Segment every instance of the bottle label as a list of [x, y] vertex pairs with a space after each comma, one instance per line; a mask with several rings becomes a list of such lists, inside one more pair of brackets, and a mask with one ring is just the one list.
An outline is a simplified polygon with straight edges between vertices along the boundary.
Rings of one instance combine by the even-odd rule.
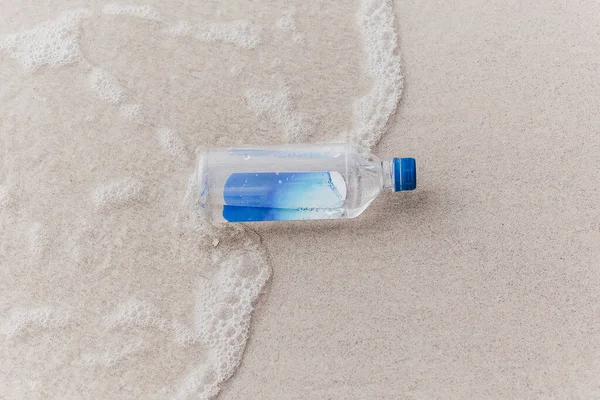
[[228, 179], [224, 188], [224, 202], [223, 217], [230, 222], [293, 220], [334, 218], [341, 214], [343, 205], [346, 199], [347, 190], [345, 182], [340, 173], [336, 171], [330, 172], [266, 172], [234, 173]]

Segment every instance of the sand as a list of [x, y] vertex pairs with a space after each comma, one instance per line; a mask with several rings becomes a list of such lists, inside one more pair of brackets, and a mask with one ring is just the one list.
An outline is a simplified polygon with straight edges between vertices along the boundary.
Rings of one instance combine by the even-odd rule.
[[[600, 213], [597, 202], [600, 185], [599, 83], [598, 85], [600, 5], [593, 1], [562, 2], [557, 0], [531, 5], [516, 1], [467, 0], [459, 4], [395, 1], [405, 84], [399, 108], [374, 152], [383, 158], [414, 156], [418, 161], [419, 187], [415, 193], [382, 195], [357, 221], [250, 225], [260, 235], [273, 274], [255, 308], [245, 354], [237, 373], [222, 385], [220, 399], [561, 398], [599, 398], [600, 352]], [[310, 116], [305, 141], [331, 140], [352, 129], [352, 101], [368, 91], [372, 82], [362, 71], [364, 56], [358, 31], [352, 28], [358, 4], [334, 5], [319, 2], [319, 14], [310, 2], [298, 4], [298, 26], [280, 35], [270, 31], [263, 52], [247, 53], [248, 42], [229, 43], [230, 47], [187, 39], [186, 24], [174, 23], [166, 38], [157, 34], [155, 15], [125, 23], [113, 16], [84, 22], [81, 50], [91, 65], [112, 71], [125, 88], [130, 104], [143, 104], [146, 128], [141, 128], [131, 106], [120, 115], [119, 107], [99, 100], [89, 88], [89, 65], [77, 74], [67, 68], [26, 73], [10, 56], [2, 55], [2, 100], [10, 103], [10, 113], [2, 119], [3, 128], [19, 133], [10, 144], [24, 150], [41, 125], [47, 145], [56, 150], [61, 132], [82, 131], [95, 135], [110, 131], [113, 139], [98, 142], [103, 155], [119, 151], [115, 137], [129, 138], [130, 152], [148, 142], [147, 153], [176, 149], [159, 155], [162, 163], [182, 148], [161, 127], [173, 128], [191, 155], [195, 143], [227, 145], [244, 142], [265, 143], [295, 139], [265, 116], [259, 118], [249, 108], [240, 87], [278, 92], [284, 85], [293, 89], [293, 109]], [[185, 374], [205, 360], [204, 348], [179, 347], [151, 329], [138, 336], [149, 343], [121, 348], [121, 362], [102, 373], [76, 363], [68, 366], [82, 374], [72, 379], [68, 393], [89, 393], [98, 382], [119, 382], [111, 394], [115, 398], [137, 398], [146, 393], [140, 384], [149, 381], [170, 396]], [[215, 270], [190, 263], [203, 255], [186, 251], [189, 240], [177, 250], [179, 270], [164, 275], [158, 258], [151, 274], [143, 265], [130, 265], [122, 275], [112, 269], [116, 289], [126, 281], [129, 292], [108, 294], [110, 284], [90, 301], [102, 304], [98, 317], [135, 293], [154, 299], [163, 313], [192, 327], [196, 281], [189, 276], [210, 276]], [[219, 14], [240, 19], [252, 9], [262, 24], [278, 21], [288, 8], [268, 1], [255, 9], [248, 3], [228, 2], [204, 8], [187, 2], [167, 16], [177, 21], [197, 16], [219, 21]], [[4, 5], [2, 35], [26, 29], [74, 6], [68, 2], [42, 5], [25, 17], [18, 5]], [[55, 392], [27, 374], [17, 383], [10, 374], [28, 367], [16, 357], [2, 363], [0, 377], [3, 393], [42, 397]], [[46, 341], [61, 349], [60, 333], [19, 338], [23, 356], [31, 362]], [[43, 207], [20, 222], [34, 238], [43, 238]], [[37, 248], [30, 245], [32, 254], [3, 270], [6, 275], [33, 262]], [[14, 175], [4, 146], [1, 184]], [[27, 306], [49, 295], [63, 294], [51, 287], [26, 299]], [[17, 299], [25, 273], [20, 280], [1, 283]], [[96, 351], [102, 342], [92, 334], [78, 339]], [[111, 331], [115, 344], [140, 332]], [[134, 172], [150, 155], [129, 154], [136, 161], [127, 167]], [[34, 146], [32, 157], [19, 159], [34, 165], [44, 150]], [[50, 332], [61, 332], [65, 318], [59, 313]], [[14, 304], [2, 296], [2, 322]], [[2, 337], [0, 350], [11, 355], [13, 342]], [[173, 182], [170, 195], [176, 198], [186, 181]], [[5, 239], [2, 243], [3, 254], [21, 247]], [[311, 52], [298, 52], [302, 32]], [[180, 167], [189, 161], [175, 160], [164, 173]], [[82, 362], [76, 346], [73, 354], [58, 356]], [[109, 246], [122, 246], [122, 239], [107, 237]], [[154, 286], [156, 278], [167, 276], [167, 286]], [[235, 240], [225, 241], [223, 249], [237, 249]], [[36, 372], [51, 364], [39, 357]], [[91, 200], [94, 186], [81, 188]], [[125, 226], [129, 213], [123, 213], [119, 226]], [[234, 64], [231, 69], [220, 68], [225, 60]], [[90, 285], [103, 272], [94, 270]], [[81, 289], [80, 297], [95, 292]], [[131, 214], [140, 220], [143, 210]]]
[[600, 374], [600, 237], [598, 199], [600, 187], [600, 135], [598, 131], [600, 101], [598, 28], [600, 21], [600, 5], [594, 1], [533, 3], [473, 0], [458, 2], [395, 1], [404, 65], [405, 87], [398, 115], [375, 151], [381, 156], [412, 155], [418, 159], [419, 190], [405, 196], [390, 194], [378, 199], [357, 221], [341, 223], [307, 223], [262, 225], [256, 228], [269, 252], [274, 270], [270, 286], [255, 314], [253, 332], [239, 372], [224, 388], [221, 398], [318, 399], [463, 398], [597, 398], [600, 394], [597, 378]]

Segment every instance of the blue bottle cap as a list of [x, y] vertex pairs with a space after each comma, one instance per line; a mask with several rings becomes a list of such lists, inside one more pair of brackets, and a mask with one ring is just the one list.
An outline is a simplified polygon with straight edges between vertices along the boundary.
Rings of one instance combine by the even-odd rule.
[[413, 190], [416, 188], [416, 162], [414, 158], [393, 158], [394, 174], [394, 191], [398, 191]]

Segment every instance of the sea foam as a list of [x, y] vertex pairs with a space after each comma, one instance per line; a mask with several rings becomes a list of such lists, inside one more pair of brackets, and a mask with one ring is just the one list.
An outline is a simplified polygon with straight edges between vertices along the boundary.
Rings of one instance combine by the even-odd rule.
[[[93, 18], [112, 19], [117, 29], [129, 30], [132, 18], [174, 43], [206, 49], [260, 56], [261, 46], [269, 46], [269, 30], [298, 44], [305, 43], [307, 26], [301, 26], [300, 9], [287, 6], [261, 25], [259, 15], [229, 16], [226, 10], [213, 18], [176, 15], [174, 10], [142, 4], [110, 3], [95, 15], [91, 10], [68, 11], [51, 20], [0, 38], [0, 49], [26, 71], [66, 67], [81, 87], [68, 89], [88, 95], [81, 103], [90, 102], [106, 113], [91, 119], [73, 109], [52, 108], [55, 112], [68, 113], [76, 124], [19, 131], [33, 146], [6, 154], [11, 173], [4, 174], [0, 192], [0, 224], [7, 228], [2, 237], [8, 245], [0, 246], [0, 257], [13, 263], [2, 271], [1, 279], [17, 282], [0, 296], [0, 344], [15, 363], [36, 356], [35, 380], [25, 386], [21, 376], [8, 376], [0, 389], [0, 397], [31, 397], [49, 395], [66, 398], [84, 394], [89, 398], [101, 398], [119, 388], [125, 398], [212, 398], [237, 369], [248, 339], [252, 310], [272, 272], [259, 238], [241, 226], [216, 229], [203, 220], [197, 204], [198, 187], [193, 175], [193, 148], [204, 135], [202, 124], [175, 129], [182, 122], [169, 119], [169, 111], [149, 113], [157, 108], [128, 90], [129, 82], [106, 60], [95, 61], [94, 49], [82, 46], [84, 21]], [[352, 140], [370, 146], [379, 140], [397, 106], [402, 87], [399, 52], [393, 9], [389, 0], [361, 0], [357, 20], [364, 41], [365, 73], [374, 82], [370, 91], [356, 102]], [[281, 84], [252, 84], [253, 74], [271, 72], [252, 70], [246, 64], [233, 62], [224, 66], [227, 79], [240, 79], [238, 98], [245, 116], [266, 120], [289, 141], [307, 141], [319, 134], [312, 115], [296, 108], [298, 89]], [[280, 71], [285, 61], [278, 55], [264, 64]], [[76, 378], [85, 380], [86, 385], [60, 385]], [[36, 179], [14, 182], [34, 170]], [[210, 90], [198, 90], [198, 96], [209, 96]], [[51, 359], [55, 369], [43, 368]], [[109, 126], [95, 126], [100, 120]]]

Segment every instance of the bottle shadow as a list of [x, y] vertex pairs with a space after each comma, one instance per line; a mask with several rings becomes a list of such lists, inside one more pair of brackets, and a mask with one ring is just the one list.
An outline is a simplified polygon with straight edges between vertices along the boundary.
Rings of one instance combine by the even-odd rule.
[[385, 193], [372, 205], [370, 210], [366, 210], [362, 219], [361, 223], [377, 226], [395, 224], [411, 224], [417, 221], [423, 221], [432, 218], [436, 213], [438, 201], [436, 193], [426, 190], [422, 190], [417, 192], [397, 193]]

